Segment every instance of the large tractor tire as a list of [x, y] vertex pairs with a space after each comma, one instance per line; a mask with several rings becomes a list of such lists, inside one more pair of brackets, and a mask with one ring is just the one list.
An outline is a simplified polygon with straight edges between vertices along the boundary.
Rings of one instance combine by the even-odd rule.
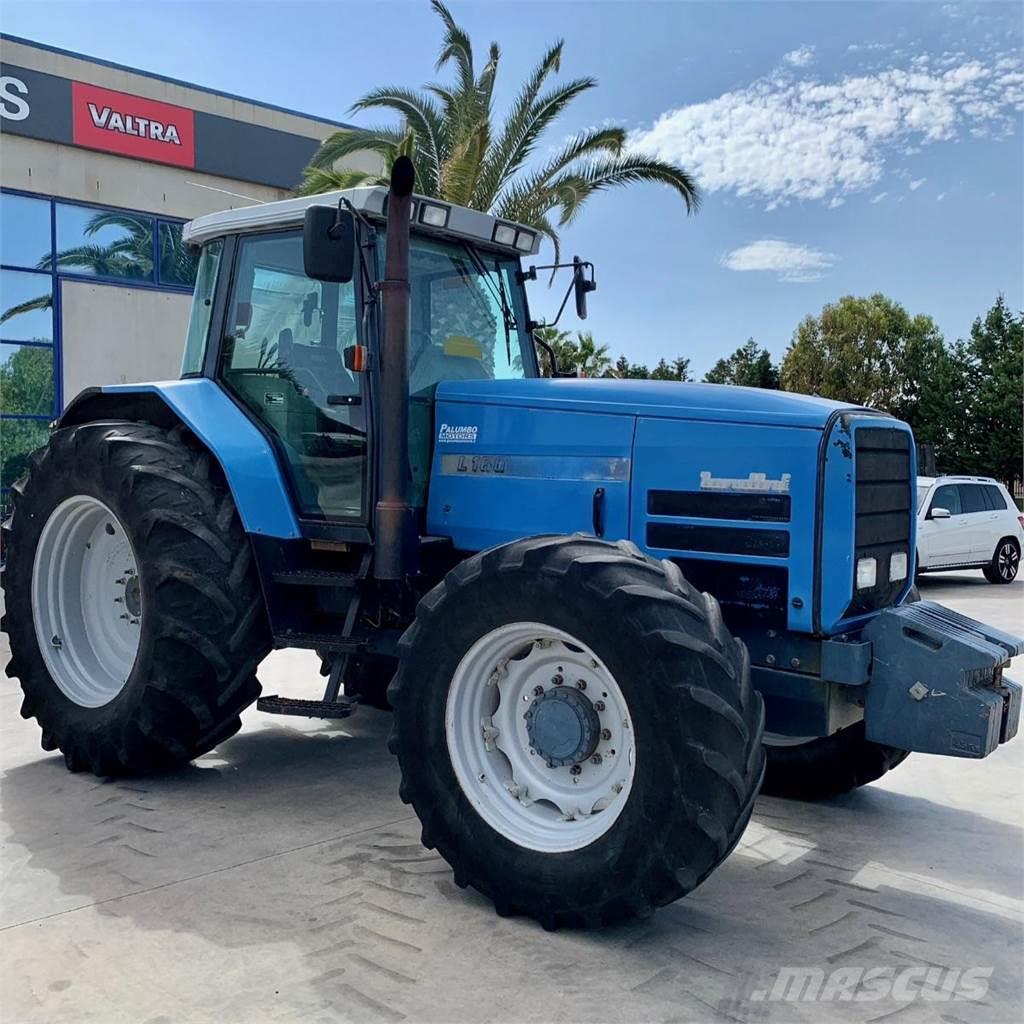
[[139, 774], [173, 767], [201, 755], [238, 730], [240, 712], [260, 694], [254, 670], [271, 647], [252, 551], [220, 468], [183, 428], [168, 430], [134, 422], [105, 421], [58, 429], [32, 458], [29, 474], [13, 486], [13, 516], [6, 524], [9, 557], [3, 579], [6, 614], [3, 624], [13, 652], [6, 675], [19, 678], [24, 694], [22, 716], [37, 718], [44, 750], [61, 749], [68, 768], [104, 775]]
[[390, 747], [401, 763], [401, 799], [413, 805], [422, 825], [422, 842], [446, 857], [458, 886], [472, 886], [493, 901], [499, 914], [526, 913], [548, 927], [600, 925], [649, 912], [690, 892], [731, 852], [747, 824], [763, 773], [763, 704], [750, 683], [747, 649], [727, 632], [716, 601], [687, 584], [675, 564], [649, 559], [630, 543], [612, 544], [583, 536], [525, 539], [469, 557], [420, 601], [415, 622], [401, 639], [399, 669], [388, 693], [395, 712]]

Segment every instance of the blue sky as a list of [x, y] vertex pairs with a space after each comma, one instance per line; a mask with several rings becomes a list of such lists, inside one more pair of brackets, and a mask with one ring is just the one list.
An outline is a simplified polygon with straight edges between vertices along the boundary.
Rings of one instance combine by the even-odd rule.
[[[780, 356], [802, 316], [845, 294], [887, 293], [915, 312], [932, 314], [949, 340], [963, 335], [1001, 291], [1015, 309], [1024, 305], [1022, 112], [1024, 92], [1022, 7], [1016, 3], [776, 3], [450, 2], [454, 15], [470, 32], [481, 55], [492, 38], [503, 47], [496, 98], [500, 110], [550, 42], [567, 39], [561, 76], [594, 75], [600, 87], [581, 98], [550, 136], [552, 149], [579, 128], [613, 122], [629, 128], [634, 147], [684, 164], [705, 188], [701, 213], [688, 219], [677, 196], [658, 186], [637, 186], [597, 196], [564, 239], [564, 250], [595, 261], [599, 283], [587, 324], [599, 342], [640, 361], [689, 355], [698, 374], [751, 336]], [[351, 101], [372, 86], [395, 83], [413, 86], [432, 79], [440, 27], [425, 3], [202, 2], [62, 3], [5, 1], [2, 28], [10, 33], [315, 114], [344, 119]], [[534, 315], [557, 309], [557, 298], [542, 285], [533, 285]]]

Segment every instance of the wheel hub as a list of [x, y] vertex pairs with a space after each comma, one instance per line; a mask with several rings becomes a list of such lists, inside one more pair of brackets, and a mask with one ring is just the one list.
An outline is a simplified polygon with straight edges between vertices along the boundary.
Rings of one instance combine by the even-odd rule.
[[600, 736], [600, 719], [592, 703], [580, 690], [558, 685], [536, 697], [524, 716], [531, 748], [552, 768], [580, 763], [590, 758], [596, 749]]

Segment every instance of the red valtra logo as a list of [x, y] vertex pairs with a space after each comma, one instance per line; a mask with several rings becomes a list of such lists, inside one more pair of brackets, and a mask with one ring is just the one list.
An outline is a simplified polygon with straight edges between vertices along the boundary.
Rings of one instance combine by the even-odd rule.
[[102, 150], [150, 161], [193, 167], [195, 159], [194, 115], [192, 110], [79, 82], [72, 82], [73, 140], [76, 145]]

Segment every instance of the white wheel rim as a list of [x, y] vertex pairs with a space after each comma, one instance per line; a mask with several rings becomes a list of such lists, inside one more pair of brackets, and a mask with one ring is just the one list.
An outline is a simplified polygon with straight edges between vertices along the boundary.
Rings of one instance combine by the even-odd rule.
[[[577, 850], [597, 840], [612, 827], [627, 803], [635, 774], [635, 735], [626, 700], [614, 677], [587, 645], [559, 629], [533, 622], [516, 622], [499, 627], [477, 640], [462, 659], [449, 686], [445, 722], [449, 755], [461, 789], [480, 816], [504, 838], [524, 848], [549, 853]], [[579, 761], [550, 768], [541, 752], [531, 753], [531, 740], [525, 716], [542, 696], [556, 687], [579, 690], [596, 713], [600, 728], [595, 751]]]
[[33, 564], [32, 583], [33, 620], [39, 649], [52, 679], [67, 698], [81, 707], [98, 708], [115, 698], [124, 687], [133, 668], [140, 642], [142, 609], [137, 564], [132, 544], [121, 522], [103, 502], [84, 494], [66, 499], [52, 511], [40, 535]]

